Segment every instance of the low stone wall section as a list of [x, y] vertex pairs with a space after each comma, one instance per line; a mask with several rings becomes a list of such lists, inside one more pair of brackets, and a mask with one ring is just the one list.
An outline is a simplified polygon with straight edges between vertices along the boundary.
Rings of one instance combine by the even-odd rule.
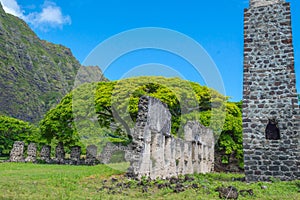
[[103, 149], [99, 157], [100, 162], [104, 164], [106, 164], [110, 163], [111, 158], [114, 153], [120, 151], [126, 152], [125, 153], [125, 158], [123, 158], [127, 161], [131, 160], [130, 159], [132, 149], [131, 145], [128, 145], [126, 146], [122, 144], [119, 144], [107, 143], [105, 147]]
[[37, 155], [37, 145], [34, 143], [30, 143], [27, 148], [27, 156], [25, 160], [24, 157], [25, 143], [22, 141], [15, 141], [12, 150], [11, 150], [9, 162], [31, 162], [35, 163], [38, 162], [50, 164], [58, 164], [81, 165], [92, 165], [99, 164], [100, 162], [97, 155], [97, 147], [94, 145], [89, 145], [87, 148], [86, 159], [80, 159], [81, 153], [81, 147], [77, 146], [71, 147], [70, 159], [66, 158], [63, 144], [61, 143], [58, 144], [55, 149], [55, 157], [51, 159], [51, 146], [47, 145], [42, 146], [39, 158]]

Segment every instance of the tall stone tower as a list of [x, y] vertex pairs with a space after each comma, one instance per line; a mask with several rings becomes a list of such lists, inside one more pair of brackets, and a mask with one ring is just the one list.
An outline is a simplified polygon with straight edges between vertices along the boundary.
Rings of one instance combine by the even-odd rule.
[[295, 82], [294, 59], [294, 53], [292, 39], [290, 4], [282, 0], [250, 0], [250, 9], [245, 9], [244, 16], [244, 73], [243, 104], [243, 138], [246, 181], [261, 181], [268, 180], [272, 177], [287, 180], [300, 179], [300, 174], [299, 166], [300, 160], [299, 142], [300, 130], [300, 115]]

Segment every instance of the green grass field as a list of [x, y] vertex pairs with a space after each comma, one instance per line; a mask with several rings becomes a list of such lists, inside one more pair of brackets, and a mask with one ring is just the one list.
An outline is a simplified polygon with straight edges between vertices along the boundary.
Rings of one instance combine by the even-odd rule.
[[[127, 164], [116, 164], [109, 166], [105, 165], [89, 166], [46, 165], [17, 163], [0, 163], [0, 199], [22, 199], [104, 199], [165, 199], [219, 199], [218, 193], [214, 190], [220, 186], [233, 186], [240, 190], [246, 190], [253, 189], [254, 196], [247, 195], [244, 197], [240, 195], [238, 199], [268, 199], [272, 200], [276, 199], [280, 200], [285, 199], [300, 199], [300, 181], [284, 182], [274, 180], [273, 182], [267, 183], [258, 182], [249, 184], [245, 182], [233, 181], [233, 178], [242, 178], [243, 174], [223, 174], [215, 173], [203, 175], [193, 175], [194, 180], [190, 184], [196, 184], [200, 188], [187, 188], [184, 192], [176, 193], [169, 188], [158, 189], [157, 183], [163, 183], [163, 180], [155, 181], [150, 182], [147, 191], [143, 191], [143, 186], [139, 186], [141, 182], [133, 180], [128, 180], [123, 177], [124, 172], [117, 169], [123, 169], [127, 167]], [[121, 189], [121, 185], [125, 183], [131, 187]], [[266, 186], [266, 189], [262, 189], [261, 186]], [[112, 177], [117, 180], [112, 181]]]

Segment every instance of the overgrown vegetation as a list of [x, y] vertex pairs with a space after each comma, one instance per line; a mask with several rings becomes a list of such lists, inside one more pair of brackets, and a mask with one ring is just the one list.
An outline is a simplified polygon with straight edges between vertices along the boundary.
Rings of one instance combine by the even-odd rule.
[[195, 83], [175, 78], [151, 77], [140, 77], [119, 81], [94, 83], [90, 84], [85, 84], [65, 96], [57, 106], [49, 111], [40, 123], [38, 128], [25, 122], [15, 119], [2, 117], [3, 121], [0, 121], [0, 142], [2, 154], [8, 154], [12, 147], [13, 141], [19, 140], [23, 140], [27, 143], [31, 141], [43, 144], [48, 143], [54, 147], [58, 142], [63, 142], [66, 147], [76, 145], [80, 145], [84, 151], [86, 146], [90, 144], [94, 144], [101, 148], [107, 141], [119, 143], [120, 142], [126, 143], [130, 142], [129, 129], [133, 128], [137, 115], [139, 98], [144, 95], [148, 95], [159, 99], [168, 106], [172, 115], [172, 134], [178, 137], [182, 137], [182, 131], [180, 128], [189, 120], [198, 120], [204, 125], [213, 128], [216, 136], [219, 139], [216, 146], [218, 151], [225, 155], [222, 158], [223, 163], [230, 163], [229, 158], [233, 156], [239, 160], [240, 168], [243, 164], [242, 139], [242, 126], [241, 111], [238, 104], [227, 102], [227, 98], [213, 90]]
[[37, 128], [30, 124], [26, 122], [13, 118], [5, 116], [0, 115], [0, 157], [9, 155], [10, 150], [13, 146], [14, 141], [16, 141], [20, 140], [25, 142], [26, 143], [30, 142], [37, 141], [39, 136], [39, 132]]
[[217, 143], [218, 150], [225, 152], [224, 163], [229, 161], [225, 159], [233, 155], [238, 159], [241, 165], [243, 161], [242, 146], [242, 127], [241, 112], [239, 108], [236, 104], [228, 102], [226, 97], [211, 89], [205, 86], [200, 86], [199, 84], [177, 78], [149, 77], [139, 77], [117, 81], [86, 84], [76, 89], [64, 97], [62, 101], [53, 109], [48, 112], [45, 117], [40, 123], [41, 135], [43, 139], [60, 141], [68, 146], [82, 144], [95, 144], [101, 147], [106, 141], [119, 142], [130, 142], [130, 131], [134, 126], [137, 115], [139, 98], [144, 95], [152, 96], [159, 99], [167, 105], [172, 115], [172, 134], [178, 137], [182, 137], [182, 131], [180, 128], [189, 120], [199, 120], [203, 125], [211, 127], [215, 131], [216, 138], [220, 138]]
[[[239, 192], [242, 190], [252, 190], [253, 193], [241, 192], [238, 199], [242, 200], [246, 199], [283, 200], [296, 200], [300, 198], [300, 181], [285, 182], [277, 181], [269, 182], [247, 183], [242, 181], [244, 175], [238, 174], [227, 174], [221, 173], [188, 175], [188, 179], [181, 175], [178, 180], [178, 184], [168, 180], [153, 180], [143, 179], [140, 181], [123, 178], [123, 172], [116, 169], [124, 169], [124, 164], [103, 165], [91, 166], [74, 166], [52, 165], [45, 165], [14, 163], [1, 163], [0, 166], [0, 199], [92, 199], [173, 199], [205, 199], [209, 200], [214, 199], [219, 199], [219, 193], [215, 190], [219, 187], [223, 187], [234, 186]], [[180, 183], [183, 187], [176, 187]], [[178, 190], [184, 188], [184, 190]]]

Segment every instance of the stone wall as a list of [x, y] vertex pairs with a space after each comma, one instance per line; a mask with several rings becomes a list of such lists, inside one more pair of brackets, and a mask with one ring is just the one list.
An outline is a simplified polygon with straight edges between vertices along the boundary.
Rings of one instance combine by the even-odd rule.
[[124, 159], [129, 162], [131, 154], [130, 153], [132, 150], [131, 145], [125, 146], [121, 144], [119, 144], [107, 143], [105, 147], [103, 149], [99, 157], [101, 163], [106, 164], [110, 163], [111, 158], [114, 153], [120, 151], [124, 152], [125, 154], [125, 155]]
[[171, 115], [166, 105], [154, 98], [145, 96], [140, 99], [137, 122], [132, 135], [133, 140], [130, 160], [130, 167], [127, 173], [131, 176], [138, 177], [146, 176], [152, 178], [163, 178], [180, 175], [181, 174], [204, 173], [213, 171], [214, 149], [214, 138], [212, 130], [208, 129], [196, 122], [190, 122], [184, 127], [185, 133], [185, 139], [174, 138], [171, 134]]
[[50, 164], [58, 164], [81, 165], [90, 165], [99, 164], [100, 162], [97, 156], [97, 147], [94, 145], [89, 145], [87, 148], [86, 159], [80, 159], [81, 153], [81, 147], [77, 146], [71, 147], [71, 151], [70, 158], [66, 158], [65, 153], [64, 147], [62, 143], [58, 143], [55, 149], [55, 157], [51, 159], [51, 146], [47, 145], [43, 145], [40, 152], [38, 157], [37, 146], [35, 143], [30, 143], [27, 148], [27, 156], [24, 160], [25, 148], [25, 143], [21, 141], [15, 141], [12, 150], [11, 150], [9, 162], [31, 162], [36, 163], [38, 162]]
[[[292, 38], [290, 4], [273, 0], [271, 1], [259, 1], [251, 0], [251, 9], [246, 9], [244, 15], [244, 78], [243, 101], [243, 121], [245, 173], [247, 181], [254, 181], [269, 180], [272, 176], [284, 180], [300, 179], [300, 174], [299, 166], [300, 159], [299, 142], [300, 124], [299, 109], [295, 81], [294, 58]], [[261, 4], [258, 2], [269, 2], [265, 5], [257, 6]]]

